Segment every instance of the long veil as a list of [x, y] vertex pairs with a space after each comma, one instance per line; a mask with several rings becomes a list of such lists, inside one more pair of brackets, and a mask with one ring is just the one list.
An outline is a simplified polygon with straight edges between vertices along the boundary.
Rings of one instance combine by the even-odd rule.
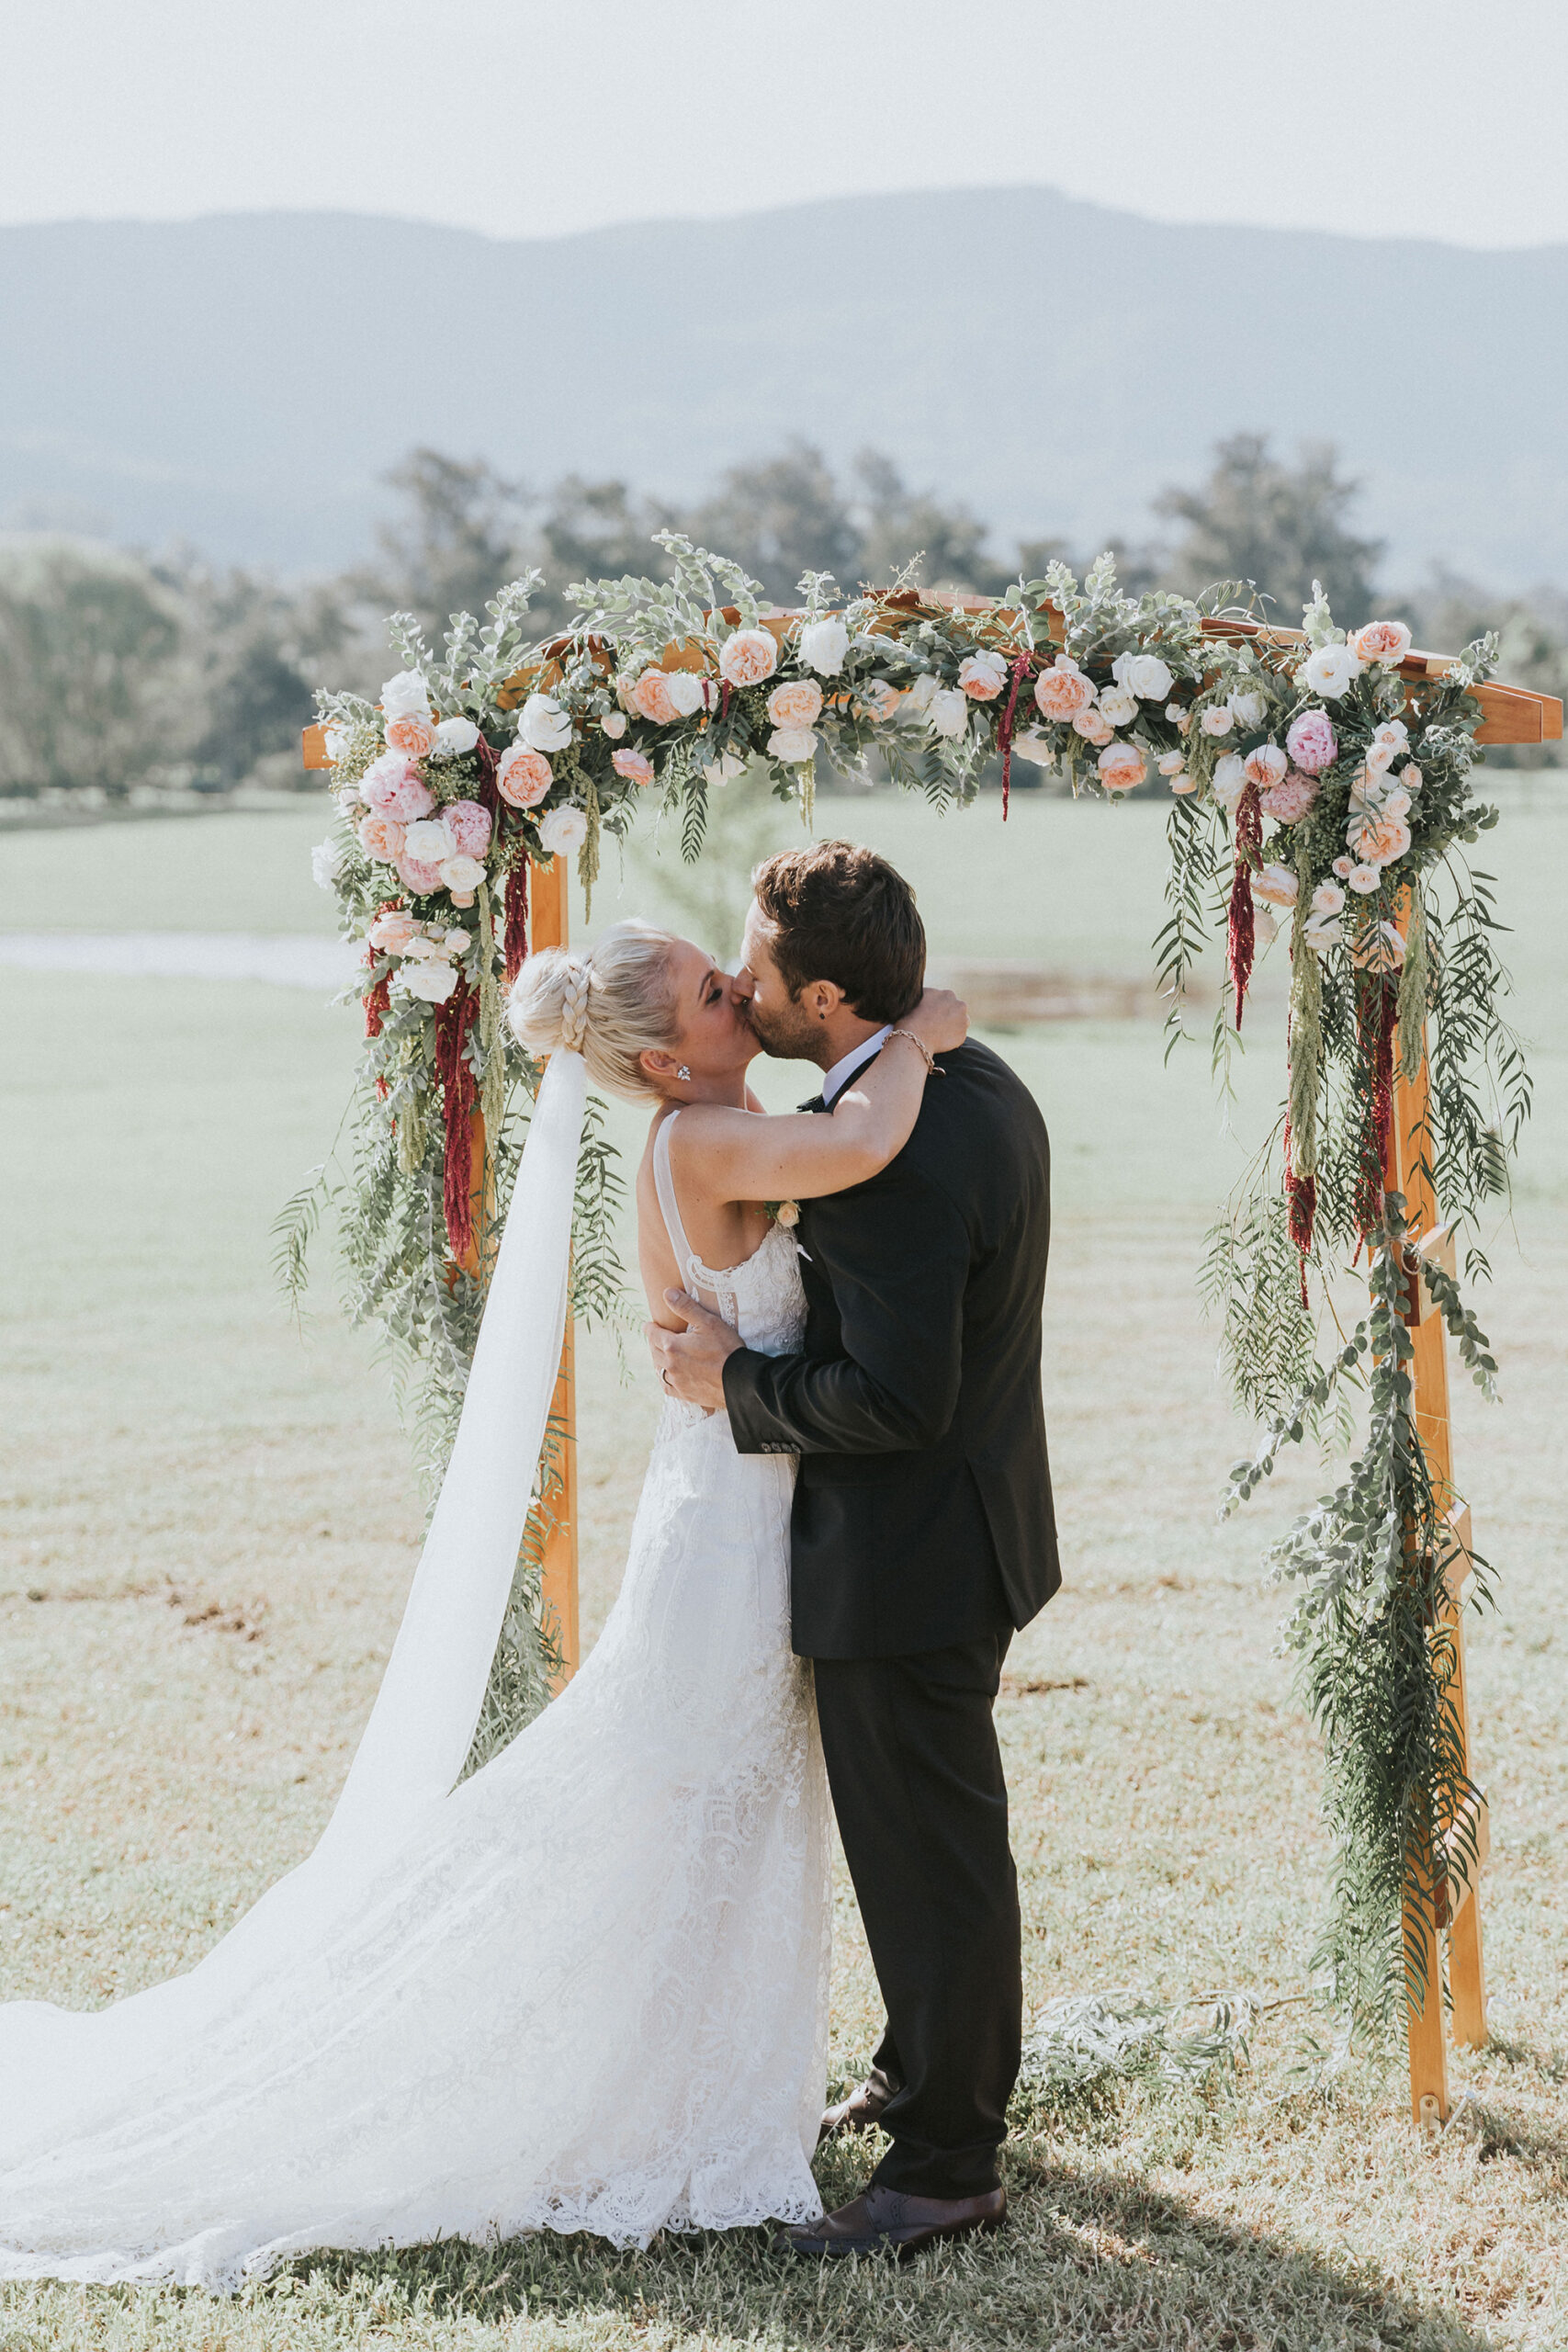
[[586, 1069], [581, 1054], [563, 1050], [552, 1056], [540, 1088], [493, 1272], [454, 1446], [387, 1669], [336, 1806], [311, 1856], [266, 1893], [194, 1970], [97, 2012], [77, 2013], [34, 2002], [0, 2007], [0, 2155], [35, 2134], [41, 2107], [58, 2130], [79, 2102], [89, 2105], [106, 2077], [156, 2073], [161, 2052], [241, 2001], [257, 1979], [319, 1944], [353, 1908], [390, 1849], [452, 1790], [470, 1747], [511, 1588], [554, 1392], [565, 1323], [575, 1180], [586, 1098]]

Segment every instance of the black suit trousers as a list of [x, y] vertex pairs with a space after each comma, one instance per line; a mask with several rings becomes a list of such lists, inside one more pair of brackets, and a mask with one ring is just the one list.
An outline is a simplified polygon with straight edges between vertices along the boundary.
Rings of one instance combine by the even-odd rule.
[[894, 2143], [873, 2176], [877, 2184], [917, 2196], [969, 2197], [996, 2187], [1007, 2105], [1020, 2064], [1021, 2023], [1021, 1930], [1016, 1876], [1008, 1838], [1008, 1798], [991, 1710], [1010, 1634], [1003, 1633], [909, 1656], [815, 1660], [818, 1710], [835, 1813], [887, 2015], [887, 2031], [875, 2063], [901, 2086], [881, 2121]]

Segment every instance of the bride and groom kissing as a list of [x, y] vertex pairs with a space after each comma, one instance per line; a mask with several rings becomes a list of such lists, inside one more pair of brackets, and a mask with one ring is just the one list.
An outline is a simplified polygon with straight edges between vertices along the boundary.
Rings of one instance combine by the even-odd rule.
[[[945, 992], [924, 990], [925, 937], [909, 886], [873, 852], [833, 841], [771, 858], [758, 870], [738, 974], [693, 944], [637, 922], [615, 925], [588, 953], [540, 952], [513, 984], [509, 1018], [528, 1049], [550, 1057], [489, 1300], [460, 1430], [402, 1629], [337, 1813], [311, 1860], [269, 1892], [192, 1973], [89, 2015], [27, 2002], [0, 2008], [0, 2277], [179, 2280], [224, 2290], [303, 2252], [585, 2229], [632, 2245], [660, 2231], [782, 2223], [781, 2249], [800, 2258], [910, 2249], [1003, 2221], [998, 2160], [1022, 2028], [1019, 1907], [993, 1708], [1008, 1644], [1058, 1583], [1041, 1388], [1041, 1322], [1049, 1228], [1048, 1141], [1034, 1101]], [[636, 1193], [649, 1344], [666, 1394], [615, 1607], [582, 1670], [500, 1755], [455, 1786], [450, 1757], [423, 1792], [408, 1759], [445, 1701], [472, 1734], [472, 1670], [446, 1657], [469, 1551], [497, 1552], [504, 1592], [518, 1525], [488, 1533], [481, 1489], [522, 1423], [506, 1351], [525, 1323], [529, 1359], [553, 1380], [582, 1089], [588, 1080], [655, 1110]], [[867, 2079], [826, 2116], [829, 1813], [835, 1815], [887, 2017]], [[876, 2126], [888, 2143], [861, 2197], [825, 2216], [809, 2164], [821, 2134]], [[821, 1068], [822, 1091], [797, 1114], [764, 1115], [746, 1080], [758, 1050]], [[544, 1408], [507, 1475], [526, 1499]]]

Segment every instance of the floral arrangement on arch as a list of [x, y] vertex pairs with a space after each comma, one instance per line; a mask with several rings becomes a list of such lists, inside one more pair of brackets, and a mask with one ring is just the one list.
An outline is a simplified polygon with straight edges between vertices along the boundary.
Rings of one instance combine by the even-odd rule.
[[[462, 615], [438, 654], [404, 616], [391, 625], [402, 665], [376, 703], [339, 693], [320, 696], [337, 817], [315, 863], [361, 956], [365, 1035], [349, 1175], [317, 1173], [284, 1216], [281, 1259], [294, 1284], [322, 1200], [337, 1204], [354, 1313], [377, 1319], [420, 1381], [432, 1459], [445, 1453], [479, 1324], [490, 1220], [506, 1205], [536, 1073], [504, 1023], [504, 990], [525, 958], [532, 868], [571, 854], [591, 891], [605, 832], [622, 836], [650, 800], [679, 819], [682, 854], [701, 854], [710, 795], [751, 768], [811, 821], [818, 772], [880, 770], [942, 808], [975, 802], [987, 766], [1000, 760], [1004, 822], [1014, 760], [1027, 758], [1111, 801], [1161, 783], [1169, 792], [1168, 919], [1156, 944], [1174, 1034], [1180, 1033], [1198, 956], [1218, 930], [1228, 979], [1213, 1024], [1218, 1066], [1236, 1045], [1258, 955], [1282, 940], [1291, 964], [1286, 1080], [1278, 1120], [1212, 1233], [1204, 1277], [1238, 1400], [1267, 1427], [1258, 1455], [1232, 1471], [1230, 1504], [1253, 1492], [1283, 1444], [1325, 1426], [1358, 1380], [1370, 1398], [1369, 1439], [1345, 1482], [1277, 1548], [1299, 1595], [1288, 1632], [1330, 1744], [1328, 1814], [1340, 1839], [1325, 1958], [1348, 2006], [1387, 2022], [1413, 1991], [1397, 1943], [1401, 1901], [1433, 1845], [1421, 1825], [1456, 1818], [1469, 1792], [1429, 1626], [1450, 1498], [1436, 1492], [1414, 1420], [1401, 1306], [1408, 1275], [1406, 1204], [1385, 1187], [1396, 1065], [1414, 1077], [1432, 1032], [1424, 1149], [1444, 1218], [1463, 1225], [1506, 1185], [1506, 1157], [1529, 1108], [1529, 1078], [1506, 1021], [1488, 886], [1462, 856], [1497, 813], [1474, 799], [1476, 685], [1491, 673], [1490, 640], [1441, 665], [1414, 655], [1403, 623], [1378, 620], [1347, 637], [1316, 593], [1298, 634], [1161, 593], [1125, 598], [1105, 557], [1079, 582], [1061, 564], [995, 603], [930, 596], [904, 585], [845, 597], [826, 574], [807, 574], [797, 612], [772, 610], [740, 568], [665, 534], [671, 578], [587, 582], [568, 592], [580, 617], [566, 635], [531, 645], [525, 626], [536, 574], [506, 588], [482, 625]], [[579, 1312], [614, 1314], [621, 1282], [609, 1231], [619, 1186], [600, 1126], [591, 1118], [579, 1188], [573, 1297]], [[541, 1700], [545, 1683], [528, 1643], [538, 1586], [521, 1571], [508, 1665], [499, 1668], [486, 1742], [493, 1749]], [[1494, 1363], [1454, 1281], [1433, 1272], [1433, 1294], [1475, 1377], [1489, 1388]], [[1366, 1253], [1373, 1309], [1349, 1334], [1336, 1320], [1334, 1273]], [[481, 1118], [490, 1190], [474, 1184], [475, 1119]]]

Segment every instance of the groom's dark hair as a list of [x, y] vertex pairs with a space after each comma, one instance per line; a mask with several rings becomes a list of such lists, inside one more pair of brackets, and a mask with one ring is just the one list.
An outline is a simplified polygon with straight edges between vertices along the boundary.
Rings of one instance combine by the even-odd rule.
[[758, 867], [752, 879], [759, 910], [773, 929], [773, 955], [793, 1000], [812, 981], [829, 980], [842, 989], [847, 1004], [863, 1018], [880, 1022], [899, 1020], [917, 1004], [924, 986], [926, 938], [912, 888], [893, 866], [871, 849], [841, 841], [828, 841], [773, 856]]

